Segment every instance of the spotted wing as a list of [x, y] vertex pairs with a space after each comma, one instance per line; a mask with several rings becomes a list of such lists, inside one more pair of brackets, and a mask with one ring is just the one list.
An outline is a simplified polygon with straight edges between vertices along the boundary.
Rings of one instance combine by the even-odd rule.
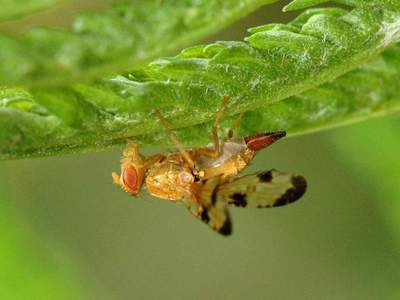
[[272, 207], [276, 207], [288, 204], [293, 202], [300, 198], [305, 192], [307, 184], [305, 179], [301, 176], [282, 172], [273, 169], [271, 170], [235, 178], [231, 181], [220, 186], [217, 197], [218, 201], [220, 199], [232, 206], [237, 207], [254, 207], [259, 208]]
[[231, 234], [232, 228], [227, 204], [223, 199], [219, 199], [216, 197], [220, 183], [220, 177], [215, 177], [203, 182], [198, 183], [198, 190], [196, 199], [186, 199], [183, 201], [191, 213], [206, 224], [219, 233], [226, 236]]

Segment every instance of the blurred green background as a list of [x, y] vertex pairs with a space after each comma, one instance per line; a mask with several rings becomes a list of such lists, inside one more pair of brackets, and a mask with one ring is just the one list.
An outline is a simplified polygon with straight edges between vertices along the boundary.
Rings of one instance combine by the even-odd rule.
[[[299, 202], [283, 208], [259, 210], [231, 209], [234, 233], [229, 239], [221, 237], [192, 217], [183, 206], [149, 197], [133, 198], [122, 192], [111, 183], [111, 171], [119, 169], [120, 150], [106, 152], [27, 160], [0, 162], [0, 299], [400, 299], [400, 163], [398, 158], [400, 147], [400, 117], [394, 115], [325, 132], [283, 140], [259, 155], [245, 173], [271, 168], [303, 174], [307, 178], [309, 186], [306, 194]], [[288, 14], [282, 15], [279, 11], [284, 2], [260, 10], [218, 35], [210, 37], [208, 41], [243, 38], [246, 27], [293, 18]], [[54, 24], [56, 17], [69, 9], [72, 15], [80, 9], [80, 3], [76, 2], [19, 22], [21, 28], [33, 23]], [[144, 149], [145, 154], [161, 149]]]

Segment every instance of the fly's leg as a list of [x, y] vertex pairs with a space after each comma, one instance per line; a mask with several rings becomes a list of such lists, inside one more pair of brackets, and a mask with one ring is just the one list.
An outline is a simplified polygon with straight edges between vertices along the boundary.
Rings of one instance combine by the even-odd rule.
[[165, 155], [159, 154], [155, 154], [155, 155], [148, 157], [144, 162], [144, 167], [146, 170], [152, 165], [160, 161], [164, 158], [165, 158]]
[[127, 143], [127, 145], [123, 152], [123, 159], [121, 160], [121, 164], [125, 165], [126, 164], [133, 163], [138, 166], [142, 166], [143, 164], [143, 157], [140, 153], [139, 150], [139, 146], [131, 140], [130, 139], [126, 139]]
[[114, 172], [112, 172], [113, 183], [117, 185], [120, 185], [120, 175], [119, 177], [118, 173]]
[[243, 118], [244, 112], [241, 112], [232, 124], [228, 132], [228, 139], [231, 139], [233, 136], [234, 130], [239, 126], [242, 116]]
[[134, 158], [138, 156], [139, 156], [139, 146], [131, 140], [130, 139], [126, 139], [127, 143], [126, 147], [123, 152], [123, 156], [129, 158], [129, 157]]
[[161, 154], [156, 154], [151, 156], [147, 158], [145, 158], [140, 154], [138, 145], [131, 140], [127, 139], [128, 144], [126, 148], [123, 153], [124, 158], [121, 161], [122, 163], [127, 162], [125, 163], [130, 163], [132, 162], [139, 167], [144, 167], [144, 169], [147, 169], [152, 165], [164, 158], [165, 156]]
[[186, 150], [184, 148], [177, 138], [176, 134], [171, 130], [171, 126], [170, 125], [164, 118], [158, 110], [153, 111], [155, 114], [159, 119], [161, 123], [164, 127], [168, 135], [171, 140], [175, 145], [176, 146], [183, 157], [189, 165], [189, 166], [193, 171], [195, 168], [195, 164], [193, 159], [189, 152]]
[[218, 134], [220, 119], [224, 111], [229, 100], [229, 96], [228, 95], [224, 95], [222, 101], [221, 106], [219, 110], [216, 114], [214, 123], [212, 129], [212, 135], [213, 149], [207, 148], [197, 148], [193, 150], [196, 156], [199, 155], [203, 155], [208, 157], [215, 158], [219, 157], [221, 154], [221, 143]]
[[219, 110], [216, 114], [214, 124], [212, 130], [212, 136], [214, 148], [214, 157], [216, 157], [220, 156], [221, 148], [220, 140], [219, 139], [218, 134], [220, 119], [224, 111], [229, 100], [229, 96], [228, 95], [224, 95], [222, 101], [221, 106]]
[[221, 144], [219, 139], [218, 134], [220, 119], [224, 111], [229, 100], [229, 95], [223, 95], [221, 106], [219, 110], [216, 114], [215, 120], [212, 129], [212, 138], [214, 149], [204, 148], [198, 148], [194, 149], [190, 152], [186, 151], [178, 140], [175, 133], [171, 130], [171, 126], [163, 117], [158, 110], [155, 110], [155, 113], [166, 130], [170, 138], [175, 144], [178, 149], [191, 168], [195, 170], [195, 164], [191, 154], [192, 152], [193, 156], [203, 155], [214, 158], [219, 157], [221, 153]]

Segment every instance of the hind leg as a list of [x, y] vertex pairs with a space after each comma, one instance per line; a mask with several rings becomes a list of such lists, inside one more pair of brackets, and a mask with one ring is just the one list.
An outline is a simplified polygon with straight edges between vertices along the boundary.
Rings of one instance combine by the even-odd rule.
[[244, 114], [244, 112], [241, 112], [232, 124], [228, 132], [228, 139], [231, 139], [233, 136], [234, 131], [239, 125], [242, 118]]
[[218, 131], [220, 126], [220, 119], [225, 109], [227, 104], [229, 101], [229, 97], [228, 95], [224, 95], [222, 101], [221, 106], [219, 110], [216, 114], [214, 123], [212, 129], [212, 138], [213, 148], [197, 148], [192, 151], [197, 155], [202, 155], [207, 156], [212, 158], [216, 158], [220, 156], [221, 154], [221, 142], [218, 135]]

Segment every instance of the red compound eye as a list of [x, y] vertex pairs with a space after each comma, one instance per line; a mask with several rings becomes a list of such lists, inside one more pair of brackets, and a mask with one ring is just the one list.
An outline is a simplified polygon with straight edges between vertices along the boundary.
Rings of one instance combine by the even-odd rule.
[[136, 169], [132, 166], [128, 166], [124, 171], [123, 178], [124, 183], [131, 191], [135, 191], [137, 188], [138, 181], [138, 177]]

